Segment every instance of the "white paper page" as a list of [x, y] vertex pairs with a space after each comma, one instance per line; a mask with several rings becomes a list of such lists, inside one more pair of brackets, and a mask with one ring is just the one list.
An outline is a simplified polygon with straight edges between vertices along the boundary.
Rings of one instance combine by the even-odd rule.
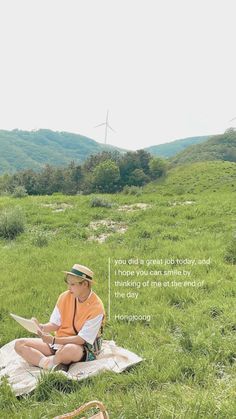
[[11, 317], [15, 320], [22, 326], [27, 330], [32, 333], [37, 334], [38, 327], [37, 326], [34, 321], [30, 319], [26, 319], [17, 315], [10, 313]]

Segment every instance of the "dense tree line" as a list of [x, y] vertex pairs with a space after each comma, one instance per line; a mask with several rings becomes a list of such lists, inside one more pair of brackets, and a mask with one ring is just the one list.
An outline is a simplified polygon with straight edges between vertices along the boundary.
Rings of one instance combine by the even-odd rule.
[[134, 152], [128, 152], [123, 155], [117, 152], [112, 152], [104, 151], [98, 154], [90, 156], [81, 166], [72, 161], [67, 167], [57, 167], [47, 164], [39, 173], [30, 169], [19, 171], [12, 175], [6, 174], [0, 177], [0, 189], [1, 193], [13, 193], [19, 189], [23, 190], [30, 195], [50, 195], [56, 192], [61, 192], [65, 194], [72, 194], [83, 193], [87, 194], [95, 192], [105, 192], [112, 193], [122, 190], [126, 185], [131, 186], [141, 186], [164, 175], [166, 171], [166, 161], [160, 158], [151, 156], [151, 154], [143, 150], [139, 150]]

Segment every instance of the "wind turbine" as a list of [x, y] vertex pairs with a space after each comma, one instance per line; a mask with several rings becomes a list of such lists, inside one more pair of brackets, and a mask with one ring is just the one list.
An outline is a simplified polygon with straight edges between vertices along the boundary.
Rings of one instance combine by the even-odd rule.
[[105, 125], [105, 136], [104, 143], [106, 146], [107, 142], [107, 132], [109, 127], [114, 133], [116, 131], [110, 126], [108, 122], [108, 118], [109, 110], [107, 110], [106, 121], [106, 122], [100, 124], [95, 126], [94, 128]]

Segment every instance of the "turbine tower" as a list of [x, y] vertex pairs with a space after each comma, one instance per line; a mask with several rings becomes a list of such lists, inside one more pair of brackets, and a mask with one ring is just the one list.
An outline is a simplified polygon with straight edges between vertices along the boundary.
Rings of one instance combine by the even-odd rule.
[[94, 128], [105, 125], [105, 136], [104, 143], [106, 146], [107, 142], [107, 132], [109, 127], [114, 133], [116, 131], [109, 125], [108, 120], [109, 110], [107, 110], [106, 120], [105, 122], [95, 126]]

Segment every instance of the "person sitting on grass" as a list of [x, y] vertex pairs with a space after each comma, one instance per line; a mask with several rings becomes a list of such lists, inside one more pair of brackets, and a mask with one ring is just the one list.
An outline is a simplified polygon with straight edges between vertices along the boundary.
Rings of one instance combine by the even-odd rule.
[[[72, 363], [80, 361], [89, 361], [94, 360], [101, 350], [102, 338], [102, 334], [105, 318], [105, 313], [103, 304], [100, 298], [92, 291], [91, 287], [93, 283], [93, 273], [90, 269], [83, 265], [75, 264], [71, 270], [64, 272], [66, 275], [65, 281], [69, 289], [60, 295], [48, 323], [44, 324], [40, 324], [37, 319], [33, 318], [38, 326], [38, 334], [41, 338], [25, 338], [17, 339], [15, 343], [15, 351], [29, 363], [44, 369], [56, 369], [59, 365], [63, 364], [68, 366]], [[49, 333], [55, 331], [55, 336]]]

